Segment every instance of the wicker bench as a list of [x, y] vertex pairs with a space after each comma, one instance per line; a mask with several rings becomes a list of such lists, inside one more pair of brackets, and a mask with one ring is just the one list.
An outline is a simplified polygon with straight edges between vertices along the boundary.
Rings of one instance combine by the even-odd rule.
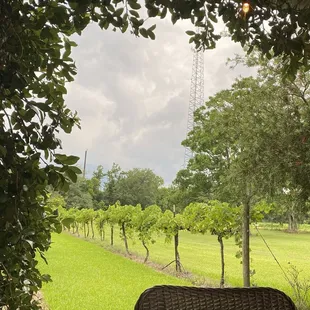
[[143, 292], [139, 298], [135, 306], [135, 310], [296, 310], [296, 307], [290, 298], [282, 292], [276, 289], [255, 287], [251, 288], [202, 288], [164, 285], [162, 286], [155, 286]]

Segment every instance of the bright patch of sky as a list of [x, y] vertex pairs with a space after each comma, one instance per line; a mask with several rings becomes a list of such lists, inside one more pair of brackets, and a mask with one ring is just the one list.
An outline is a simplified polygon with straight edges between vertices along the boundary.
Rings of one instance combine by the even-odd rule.
[[[64, 152], [80, 156], [82, 165], [85, 150], [88, 149], [87, 175], [91, 176], [92, 172], [98, 165], [102, 165], [106, 171], [111, 167], [113, 162], [117, 163], [125, 170], [136, 168], [149, 168], [164, 178], [166, 184], [171, 183], [184, 162], [184, 149], [180, 142], [185, 139], [187, 119], [192, 61], [192, 51], [185, 30], [192, 30], [192, 26], [186, 22], [180, 22], [173, 26], [168, 20], [158, 20], [155, 41], [111, 31], [103, 31], [97, 26], [93, 24], [88, 27], [81, 36], [75, 38], [78, 45], [73, 51], [73, 57], [76, 62], [78, 73], [74, 82], [69, 84], [66, 104], [73, 110], [77, 110], [81, 120], [82, 129], [75, 128], [71, 135], [61, 134]], [[218, 44], [217, 48], [204, 52], [205, 95], [206, 99], [222, 89], [229, 88], [236, 77], [249, 75], [255, 72], [247, 68], [238, 67], [232, 70], [226, 65], [227, 57], [233, 58], [235, 54], [243, 54], [242, 48], [227, 38], [223, 38]]]

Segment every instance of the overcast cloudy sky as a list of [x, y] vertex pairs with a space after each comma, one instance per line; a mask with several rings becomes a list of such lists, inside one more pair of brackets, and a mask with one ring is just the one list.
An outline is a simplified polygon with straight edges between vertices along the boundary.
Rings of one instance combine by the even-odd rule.
[[[73, 52], [78, 71], [75, 81], [68, 85], [67, 105], [73, 110], [77, 110], [81, 119], [82, 130], [75, 129], [72, 135], [61, 135], [65, 152], [83, 157], [86, 149], [88, 150], [87, 173], [89, 177], [96, 166], [101, 165], [107, 170], [111, 167], [113, 162], [117, 163], [125, 170], [133, 168], [149, 168], [164, 178], [166, 185], [173, 181], [177, 171], [182, 167], [185, 152], [180, 142], [185, 138], [189, 97], [190, 81], [193, 55], [185, 31], [194, 29], [188, 22], [180, 22], [173, 26], [169, 20], [163, 21], [159, 20], [157, 24], [155, 41], [135, 37], [129, 34], [123, 34], [111, 31], [102, 31], [97, 25], [90, 25], [76, 41], [78, 45]], [[242, 75], [249, 75], [249, 70], [245, 68], [229, 69], [226, 65], [227, 58], [242, 53], [241, 47], [231, 42], [229, 38], [223, 38], [216, 49], [204, 52], [205, 95], [206, 99], [220, 90], [229, 87], [236, 77]]]

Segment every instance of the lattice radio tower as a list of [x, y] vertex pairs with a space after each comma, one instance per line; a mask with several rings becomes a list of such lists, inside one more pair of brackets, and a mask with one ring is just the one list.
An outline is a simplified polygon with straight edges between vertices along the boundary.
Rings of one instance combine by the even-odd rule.
[[[204, 103], [204, 52], [201, 48], [201, 50], [194, 50], [193, 57], [192, 73], [191, 78], [190, 95], [188, 112], [187, 129], [186, 138], [188, 138], [188, 134], [194, 127], [194, 113], [197, 108], [201, 107]], [[184, 168], [186, 168], [189, 160], [193, 157], [193, 153], [190, 148], [186, 147], [185, 146], [184, 164]]]

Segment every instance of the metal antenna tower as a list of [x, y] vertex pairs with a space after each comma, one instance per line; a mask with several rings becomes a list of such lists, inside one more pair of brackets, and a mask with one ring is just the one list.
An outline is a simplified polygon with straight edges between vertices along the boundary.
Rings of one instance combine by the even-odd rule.
[[[204, 104], [204, 50], [194, 50], [193, 58], [192, 73], [191, 78], [190, 95], [188, 112], [187, 129], [186, 138], [188, 138], [189, 132], [193, 130], [194, 126], [194, 112], [200, 107]], [[190, 148], [186, 147], [185, 146], [184, 164], [184, 168], [186, 168], [189, 160], [193, 157], [193, 153]]]

